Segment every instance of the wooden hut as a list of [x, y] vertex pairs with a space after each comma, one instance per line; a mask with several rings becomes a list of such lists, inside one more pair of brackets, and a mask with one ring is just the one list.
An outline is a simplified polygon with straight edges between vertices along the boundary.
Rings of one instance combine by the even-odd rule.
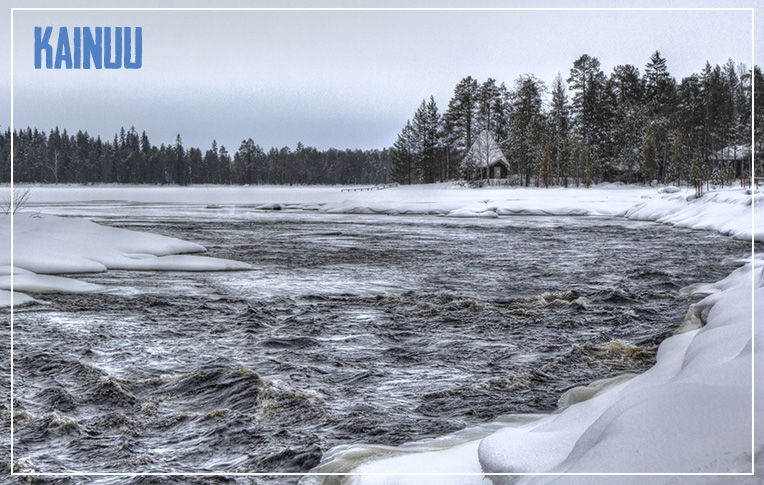
[[500, 148], [494, 136], [487, 129], [480, 133], [470, 149], [465, 156], [462, 162], [462, 169], [464, 173], [471, 173], [471, 171], [479, 172], [480, 178], [489, 180], [498, 179], [504, 179], [508, 178], [510, 165]]

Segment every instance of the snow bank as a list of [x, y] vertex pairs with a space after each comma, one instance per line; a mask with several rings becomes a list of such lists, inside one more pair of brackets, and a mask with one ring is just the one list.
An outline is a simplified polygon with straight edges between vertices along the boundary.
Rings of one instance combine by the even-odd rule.
[[[645, 373], [613, 388], [609, 391], [523, 428], [503, 430], [481, 441], [478, 457], [484, 471], [493, 473], [550, 471], [557, 473], [626, 472], [642, 473], [651, 472], [707, 473], [750, 472], [752, 416], [751, 401], [752, 358], [761, 358], [762, 345], [752, 354], [750, 266], [735, 272], [718, 286], [718, 292], [697, 304], [702, 307], [712, 305], [705, 328], [669, 337], [659, 348], [657, 364]], [[756, 284], [756, 312], [764, 313], [764, 292], [759, 268]], [[558, 480], [550, 477], [522, 479], [519, 483], [545, 483]], [[764, 428], [759, 424], [756, 430], [758, 450], [763, 450]], [[756, 343], [764, 344], [762, 327], [760, 323], [755, 330]], [[588, 483], [586, 479], [566, 477], [565, 483]], [[757, 402], [762, 403], [764, 392], [760, 387], [756, 394]], [[538, 458], [538, 450], [544, 450], [543, 461]]]
[[[19, 306], [32, 303], [36, 301], [31, 297], [25, 294], [17, 292], [13, 292], [13, 306]], [[0, 307], [11, 307], [11, 291], [0, 290]]]
[[693, 229], [715, 230], [721, 233], [740, 239], [750, 240], [752, 235], [758, 241], [764, 241], [764, 220], [760, 214], [756, 216], [756, 224], [752, 227], [753, 204], [760, 208], [759, 213], [764, 213], [764, 194], [759, 193], [753, 194], [747, 189], [732, 189], [708, 193], [697, 199], [682, 193], [669, 193], [643, 201], [626, 211], [625, 216], [630, 219], [655, 221]]
[[[255, 210], [307, 210], [338, 214], [432, 215], [454, 217], [492, 218], [517, 215], [552, 216], [614, 216], [662, 222], [697, 229], [713, 229], [740, 239], [750, 239], [752, 202], [755, 197], [757, 205], [764, 203], [764, 194], [751, 195], [747, 189], [729, 188], [704, 194], [702, 198], [695, 200], [694, 191], [671, 186], [661, 188], [613, 184], [603, 184], [587, 188], [541, 188], [506, 186], [489, 186], [474, 190], [444, 183], [393, 187], [384, 190], [362, 191], [343, 191], [341, 187], [286, 187], [260, 186], [246, 187], [198, 186], [194, 187], [78, 186], [49, 186], [33, 187], [29, 204], [93, 203], [98, 204], [186, 204], [219, 209], [226, 205], [250, 207]], [[764, 241], [764, 220], [757, 216], [759, 230], [754, 234], [757, 240]]]
[[[204, 247], [197, 244], [170, 237], [103, 226], [82, 219], [32, 215], [20, 213], [15, 215], [13, 228], [14, 250], [13, 267], [10, 258], [11, 228], [11, 216], [0, 216], [0, 290], [10, 290], [10, 273], [14, 273], [14, 290], [37, 293], [60, 292], [70, 293], [100, 291], [105, 287], [66, 278], [46, 275], [70, 273], [102, 272], [110, 269], [176, 271], [218, 271], [251, 269], [249, 264], [229, 260], [179, 253], [196, 253], [206, 251]], [[17, 292], [13, 303], [29, 302], [33, 300]], [[10, 306], [10, 294], [6, 291], [0, 302], [0, 306]]]
[[[100, 291], [106, 288], [100, 285], [79, 281], [74, 279], [55, 276], [40, 275], [34, 274], [18, 274], [14, 275], [13, 288], [16, 291], [20, 291], [36, 293], [84, 293]], [[2, 276], [0, 279], [0, 289], [5, 290], [11, 290], [11, 276]]]
[[471, 189], [443, 183], [437, 184], [403, 186], [371, 191], [342, 191], [342, 187], [273, 187], [269, 186], [235, 187], [204, 186], [188, 187], [84, 186], [48, 186], [34, 187], [28, 204], [96, 203], [101, 204], [128, 203], [133, 204], [188, 204], [219, 208], [226, 205], [249, 206], [256, 210], [312, 210], [330, 213], [403, 214], [444, 215], [456, 210], [468, 209], [478, 214], [489, 211], [502, 215], [622, 215], [639, 201], [642, 195], [658, 195], [656, 188], [605, 184], [590, 188], [550, 188], [546, 189], [502, 186], [489, 186], [479, 189]]

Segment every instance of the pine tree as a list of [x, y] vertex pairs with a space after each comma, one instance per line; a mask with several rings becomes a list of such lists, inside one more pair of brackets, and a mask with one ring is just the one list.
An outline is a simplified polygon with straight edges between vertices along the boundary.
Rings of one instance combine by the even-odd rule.
[[222, 183], [222, 178], [219, 169], [219, 161], [218, 150], [216, 140], [213, 140], [211, 148], [205, 152], [203, 163], [205, 171], [208, 174], [204, 181], [206, 183]]
[[643, 139], [642, 150], [642, 173], [643, 179], [648, 185], [652, 185], [652, 181], [657, 177], [657, 171], [658, 167], [657, 162], [657, 153], [655, 137], [654, 137], [652, 128], [649, 124], [648, 126]]
[[417, 166], [417, 170], [421, 175], [424, 183], [432, 183], [436, 181], [438, 175], [439, 161], [438, 155], [441, 147], [439, 130], [440, 124], [440, 116], [434, 99], [431, 95], [429, 102], [422, 101], [421, 105], [414, 115], [413, 124], [413, 130], [417, 145], [415, 161]]
[[588, 146], [583, 146], [582, 154], [583, 156], [583, 164], [584, 168], [583, 173], [583, 183], [586, 188], [590, 188], [593, 181], [593, 174], [594, 170], [593, 165], [594, 164], [593, 159], [594, 157], [591, 156], [591, 150]]
[[705, 177], [705, 171], [700, 157], [698, 154], [698, 150], [696, 150], [692, 158], [690, 168], [690, 172], [689, 177], [691, 182], [694, 184], [700, 183]]
[[564, 82], [559, 72], [553, 83], [552, 94], [552, 102], [549, 116], [551, 139], [551, 144], [552, 171], [557, 183], [567, 187], [568, 177], [570, 151], [569, 144], [570, 116], [570, 109]]
[[544, 143], [540, 159], [539, 176], [541, 184], [545, 187], [550, 187], [552, 180], [552, 171], [551, 148], [550, 144], [548, 141]]
[[587, 158], [586, 151], [586, 147], [580, 134], [577, 131], [571, 140], [572, 151], [571, 158], [573, 165], [573, 170], [576, 182], [576, 187], [580, 186], [581, 179], [584, 174], [584, 168], [587, 164], [586, 159]]
[[596, 114], [599, 92], [605, 84], [605, 78], [600, 68], [599, 59], [583, 54], [574, 64], [567, 82], [574, 93], [572, 103], [575, 120], [585, 144], [591, 143], [594, 132], [594, 125], [596, 121]]
[[231, 184], [232, 180], [231, 168], [232, 162], [231, 158], [225, 146], [221, 146], [219, 153], [219, 165], [218, 172], [221, 178], [220, 183]]
[[493, 78], [489, 78], [478, 88], [477, 97], [477, 107], [476, 126], [475, 133], [481, 133], [484, 129], [495, 134], [496, 128], [496, 120], [497, 116], [501, 110], [501, 94], [498, 86]]
[[180, 134], [177, 134], [175, 146], [173, 152], [173, 183], [180, 185], [188, 185], [189, 181], [188, 166], [188, 162], [185, 149], [183, 148], [182, 141]]
[[666, 183], [681, 183], [681, 178], [686, 169], [686, 162], [683, 143], [681, 134], [675, 134], [671, 155], [667, 172], [666, 179]]
[[[755, 93], [753, 118], [755, 153], [761, 153], [764, 149], [764, 76], [759, 66], [754, 66], [753, 71], [753, 92]], [[764, 157], [754, 156], [754, 172], [756, 176], [764, 176]]]
[[407, 121], [406, 125], [398, 136], [396, 141], [393, 146], [392, 155], [391, 177], [393, 181], [402, 184], [412, 184], [416, 180], [415, 171], [415, 159], [417, 150], [415, 133], [410, 121]]
[[466, 76], [455, 86], [454, 95], [450, 101], [445, 115], [451, 127], [457, 135], [458, 144], [458, 148], [464, 151], [469, 150], [473, 142], [473, 137], [479, 133], [475, 129], [475, 117], [477, 109], [478, 99], [478, 86], [477, 81], [470, 76]]
[[644, 92], [644, 84], [639, 72], [639, 69], [632, 65], [619, 65], [615, 67], [611, 78], [619, 105], [635, 104], [643, 102]]
[[544, 83], [531, 75], [524, 75], [517, 79], [511, 119], [508, 155], [513, 161], [521, 177], [521, 183], [528, 186], [535, 170], [542, 146], [541, 142], [546, 123], [542, 109], [542, 95], [545, 90]]

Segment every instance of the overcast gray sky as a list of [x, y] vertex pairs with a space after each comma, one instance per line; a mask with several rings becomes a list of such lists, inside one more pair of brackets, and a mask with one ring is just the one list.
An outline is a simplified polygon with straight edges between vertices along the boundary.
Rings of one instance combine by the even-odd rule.
[[[469, 74], [481, 81], [491, 77], [510, 86], [519, 75], [530, 72], [549, 84], [559, 71], [566, 78], [575, 59], [585, 53], [597, 57], [608, 75], [617, 64], [634, 64], [642, 70], [656, 48], [667, 59], [670, 72], [678, 79], [701, 70], [706, 61], [722, 65], [728, 58], [751, 65], [751, 11], [245, 11], [230, 12], [194, 11], [56, 11], [16, 11], [14, 15], [14, 126], [31, 126], [47, 131], [54, 126], [110, 138], [122, 126], [145, 130], [153, 143], [172, 143], [179, 132], [186, 146], [208, 147], [213, 138], [234, 152], [244, 138], [252, 137], [260, 146], [294, 146], [298, 141], [320, 148], [379, 148], [390, 145], [423, 98], [433, 95], [443, 112], [457, 82]], [[138, 70], [34, 70], [34, 26], [74, 26], [139, 26], [143, 28], [143, 67]], [[10, 124], [9, 74], [0, 82], [0, 126]], [[79, 2], [72, 6], [123, 6], [114, 2]], [[708, 6], [747, 7], [744, 2], [708, 2]], [[598, 4], [546, 2], [544, 6], [594, 6]], [[610, 6], [661, 6], [657, 3], [606, 3]], [[207, 6], [203, 3], [171, 2], [165, 6]], [[0, 57], [2, 65], [11, 65], [7, 46]], [[530, 6], [526, 4], [502, 2], [500, 6]], [[22, 6], [46, 6], [43, 1]]]

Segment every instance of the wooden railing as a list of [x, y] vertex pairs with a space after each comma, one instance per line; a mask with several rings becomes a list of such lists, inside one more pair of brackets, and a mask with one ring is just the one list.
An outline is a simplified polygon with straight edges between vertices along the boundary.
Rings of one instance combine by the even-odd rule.
[[379, 184], [374, 186], [366, 187], [345, 188], [341, 189], [341, 192], [351, 192], [364, 191], [381, 190], [389, 188], [397, 187], [400, 185], [397, 183], [392, 183], [388, 184]]

